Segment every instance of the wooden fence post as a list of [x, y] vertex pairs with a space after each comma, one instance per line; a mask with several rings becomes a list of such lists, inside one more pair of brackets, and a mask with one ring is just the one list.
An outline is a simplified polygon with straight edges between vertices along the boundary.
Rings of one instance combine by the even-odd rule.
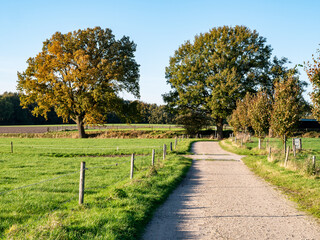
[[172, 142], [170, 142], [170, 151], [174, 150], [172, 148]]
[[271, 147], [269, 145], [269, 159], [271, 156]]
[[164, 144], [163, 147], [163, 160], [165, 160], [166, 156], [166, 144]]
[[289, 156], [290, 147], [288, 145], [285, 158], [285, 166], [286, 168], [287, 164]]
[[155, 156], [155, 149], [152, 149], [152, 166], [154, 166]]
[[313, 169], [315, 172], [316, 174], [316, 157], [314, 156], [312, 156], [312, 161]]
[[83, 204], [84, 200], [84, 194], [85, 178], [85, 162], [81, 162], [80, 170], [80, 174], [79, 191], [79, 203], [80, 205]]
[[13, 153], [13, 142], [11, 140], [11, 153]]
[[131, 156], [131, 166], [130, 175], [130, 179], [133, 179], [134, 171], [134, 152]]
[[174, 149], [176, 150], [177, 142], [177, 136], [175, 139]]
[[261, 147], [261, 138], [258, 138], [258, 148], [260, 151]]

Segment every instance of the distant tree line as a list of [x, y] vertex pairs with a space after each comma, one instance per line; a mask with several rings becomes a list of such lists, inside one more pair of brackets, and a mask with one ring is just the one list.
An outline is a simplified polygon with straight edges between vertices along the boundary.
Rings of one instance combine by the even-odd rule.
[[[41, 116], [36, 117], [32, 114], [32, 110], [36, 107], [36, 104], [32, 104], [27, 107], [29, 108], [23, 108], [20, 104], [20, 98], [18, 93], [6, 92], [0, 95], [0, 125], [30, 125], [53, 124], [63, 124], [63, 119], [57, 116], [57, 114], [53, 111], [48, 112], [47, 120]], [[170, 124], [174, 123], [174, 116], [170, 113], [169, 113], [164, 105], [151, 104], [138, 101], [125, 101], [123, 112], [123, 116], [116, 113], [111, 113], [107, 114], [106, 121], [103, 123], [134, 123], [157, 124]], [[71, 119], [68, 123], [74, 123]]]
[[31, 112], [34, 108], [35, 104], [29, 106], [25, 109], [20, 106], [20, 97], [18, 93], [5, 92], [4, 94], [0, 95], [0, 125], [30, 125], [35, 124], [33, 125], [46, 124], [59, 124], [63, 123], [62, 119], [57, 116], [55, 112], [48, 113], [48, 117], [47, 121], [44, 117], [37, 117], [33, 116]]

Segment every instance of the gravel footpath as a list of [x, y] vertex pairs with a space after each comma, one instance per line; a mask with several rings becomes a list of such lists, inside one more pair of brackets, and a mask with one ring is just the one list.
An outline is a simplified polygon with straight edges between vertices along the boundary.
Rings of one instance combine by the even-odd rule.
[[161, 239], [165, 240], [174, 239], [320, 239], [320, 225], [315, 219], [296, 209], [294, 204], [287, 199], [271, 186], [253, 174], [241, 161], [241, 156], [223, 151], [217, 142], [198, 142], [193, 145], [193, 152], [199, 155], [192, 155], [192, 159], [212, 159], [194, 161], [192, 166], [186, 177], [178, 188], [171, 194], [167, 200], [156, 212], [152, 220], [147, 227], [143, 239], [152, 240]]

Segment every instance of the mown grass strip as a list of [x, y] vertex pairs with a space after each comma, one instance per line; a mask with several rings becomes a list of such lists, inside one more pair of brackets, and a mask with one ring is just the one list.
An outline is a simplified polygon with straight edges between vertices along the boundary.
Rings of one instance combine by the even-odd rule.
[[309, 176], [299, 171], [294, 171], [280, 166], [277, 163], [268, 161], [264, 151], [261, 152], [255, 149], [251, 150], [235, 147], [230, 140], [225, 140], [220, 142], [220, 146], [224, 149], [228, 151], [247, 156], [242, 159], [245, 164], [256, 174], [272, 184], [276, 186], [292, 200], [297, 202], [299, 209], [309, 213], [318, 218], [320, 218], [320, 184], [319, 177], [315, 176]]

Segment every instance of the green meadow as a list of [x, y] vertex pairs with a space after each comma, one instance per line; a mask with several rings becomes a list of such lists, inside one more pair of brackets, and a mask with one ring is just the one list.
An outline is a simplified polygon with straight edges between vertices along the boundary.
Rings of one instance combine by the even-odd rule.
[[[191, 141], [187, 140], [178, 142], [177, 150], [170, 152], [169, 147], [170, 142], [174, 143], [174, 139], [57, 139], [35, 138], [0, 138], [0, 239], [135, 239], [139, 237], [154, 210], [168, 195], [182, 179], [191, 163], [191, 161], [179, 156], [178, 152], [187, 152]], [[84, 205], [78, 205], [78, 197], [80, 166], [81, 161], [86, 161]], [[135, 161], [134, 178], [130, 180], [130, 161], [132, 152], [135, 154]], [[151, 167], [151, 154], [153, 148], [156, 152], [155, 167]], [[163, 156], [163, 144], [167, 144], [168, 154], [164, 161]], [[13, 153], [11, 147], [11, 141], [13, 146]]]

